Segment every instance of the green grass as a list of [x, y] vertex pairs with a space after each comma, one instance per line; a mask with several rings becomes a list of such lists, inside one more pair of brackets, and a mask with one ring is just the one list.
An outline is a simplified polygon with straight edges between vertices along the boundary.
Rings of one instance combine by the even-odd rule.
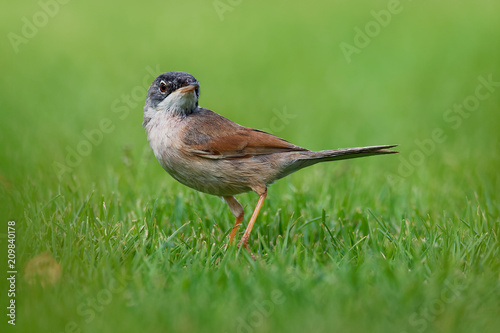
[[[446, 119], [447, 110], [473, 96], [481, 83], [478, 76], [500, 82], [498, 4], [490, 0], [468, 3], [419, 1], [401, 2], [403, 10], [348, 63], [339, 48], [340, 42], [353, 43], [355, 29], [374, 19], [369, 12], [387, 8], [387, 1], [356, 3], [337, 2], [312, 4], [284, 1], [244, 1], [219, 19], [212, 2], [136, 3], [69, 2], [15, 54], [7, 38], [2, 41], [0, 88], [1, 113], [0, 136], [0, 200], [1, 235], [6, 236], [8, 220], [16, 221], [17, 310], [16, 327], [9, 326], [2, 310], [2, 330], [25, 332], [366, 332], [496, 332], [500, 324], [500, 180], [499, 87], [494, 86], [474, 110]], [[201, 104], [247, 126], [265, 128], [301, 146], [316, 149], [399, 143], [400, 154], [317, 165], [273, 184], [249, 241], [256, 260], [234, 247], [224, 249], [234, 219], [221, 199], [196, 192], [177, 183], [161, 169], [149, 148], [141, 124], [145, 90], [153, 78], [147, 66], [155, 71], [183, 70], [193, 73], [201, 83]], [[28, 260], [47, 250], [62, 267], [61, 279], [52, 286], [30, 285], [24, 277]], [[12, 5], [0, 14], [1, 33], [21, 32], [23, 16], [31, 18], [40, 8], [35, 1]], [[103, 119], [109, 120], [101, 139], [71, 167], [66, 155], [87, 140], [84, 134], [103, 126]], [[258, 197], [252, 193], [238, 196], [249, 218]], [[2, 271], [7, 272], [7, 238], [2, 236]], [[8, 305], [7, 286], [2, 278], [0, 296], [3, 310]], [[122, 96], [131, 96], [129, 105]]]

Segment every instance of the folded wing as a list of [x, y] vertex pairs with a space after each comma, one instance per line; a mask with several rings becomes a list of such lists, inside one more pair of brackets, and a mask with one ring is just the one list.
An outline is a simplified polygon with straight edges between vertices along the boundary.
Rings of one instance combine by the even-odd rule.
[[238, 158], [244, 158], [259, 155], [283, 152], [300, 151], [309, 151], [306, 149], [292, 144], [287, 141], [268, 133], [258, 130], [241, 126], [207, 109], [200, 108], [198, 111], [190, 115], [188, 130], [184, 133], [183, 140], [186, 145], [190, 147], [189, 152], [198, 156], [211, 159]]

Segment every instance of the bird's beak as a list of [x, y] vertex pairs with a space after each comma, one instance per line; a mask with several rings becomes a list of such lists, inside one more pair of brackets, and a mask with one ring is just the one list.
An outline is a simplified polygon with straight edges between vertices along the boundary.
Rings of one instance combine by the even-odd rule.
[[190, 83], [192, 84], [185, 86], [178, 89], [176, 90], [181, 93], [186, 93], [194, 91], [198, 88], [199, 88], [199, 83], [197, 82], [193, 83]]

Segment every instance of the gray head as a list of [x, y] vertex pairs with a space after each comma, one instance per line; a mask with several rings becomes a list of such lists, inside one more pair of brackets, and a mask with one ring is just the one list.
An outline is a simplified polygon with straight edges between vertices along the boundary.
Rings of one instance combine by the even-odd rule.
[[199, 83], [191, 74], [183, 72], [173, 71], [159, 75], [153, 82], [149, 88], [144, 109], [144, 119], [143, 126], [146, 125], [156, 112], [169, 112], [181, 115], [187, 115], [191, 113], [198, 107], [199, 89]]

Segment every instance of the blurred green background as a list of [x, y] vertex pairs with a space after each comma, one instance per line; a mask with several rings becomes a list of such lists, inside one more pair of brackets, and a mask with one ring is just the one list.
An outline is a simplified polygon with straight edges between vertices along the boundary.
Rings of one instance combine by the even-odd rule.
[[[300, 189], [308, 202], [316, 201], [329, 181], [336, 187], [331, 175], [356, 178], [356, 186], [339, 179], [342, 196], [352, 189], [357, 206], [365, 207], [370, 198], [364, 195], [364, 185], [371, 184], [371, 193], [385, 186], [391, 186], [393, 220], [397, 221], [417, 211], [423, 217], [446, 211], [451, 215], [463, 213], [468, 202], [484, 198], [494, 215], [498, 213], [500, 129], [500, 2], [492, 0], [470, 1], [289, 1], [115, 1], [30, 1], [4, 3], [0, 17], [1, 45], [0, 108], [0, 184], [2, 225], [9, 220], [37, 222], [29, 207], [46, 206], [66, 188], [75, 194], [75, 207], [90, 193], [105, 197], [121, 191], [121, 199], [133, 206], [149, 206], [158, 197], [173, 201], [177, 195], [225, 209], [216, 199], [195, 193], [177, 184], [161, 169], [151, 153], [142, 126], [142, 110], [147, 88], [156, 75], [173, 69], [192, 73], [201, 83], [200, 105], [211, 109], [243, 125], [265, 129], [296, 144], [313, 150], [383, 144], [400, 144], [398, 156], [364, 159], [337, 165], [321, 165], [294, 175], [269, 190], [274, 209], [287, 204], [289, 186]], [[45, 248], [57, 254], [61, 249], [49, 244], [50, 235], [20, 235], [19, 266]], [[202, 209], [190, 216], [204, 218], [211, 213]], [[248, 211], [256, 197], [243, 196]], [[357, 50], [347, 57], [343, 49], [348, 44]], [[231, 224], [231, 216], [224, 211], [227, 226]], [[67, 282], [74, 277], [63, 268]], [[50, 223], [54, 216], [48, 211], [46, 218]], [[377, 206], [383, 213], [384, 203]], [[498, 226], [498, 215], [492, 217]], [[484, 80], [493, 82], [485, 87]]]
[[[493, 0], [459, 4], [449, 1], [436, 3], [428, 1], [401, 2], [399, 14], [393, 15], [390, 23], [348, 62], [340, 47], [341, 42], [355, 45], [356, 27], [364, 30], [366, 24], [374, 20], [371, 12], [387, 9], [387, 1], [351, 3], [340, 1], [311, 4], [291, 1], [226, 3], [220, 16], [211, 1], [120, 3], [69, 2], [63, 5], [34, 36], [18, 46], [19, 52], [15, 53], [7, 35], [10, 31], [22, 37], [23, 17], [29, 20], [42, 8], [34, 1], [26, 1], [2, 11], [2, 65], [1, 89], [3, 118], [1, 131], [3, 147], [1, 155], [3, 177], [11, 182], [26, 180], [26, 174], [49, 181], [54, 175], [53, 162], [65, 162], [66, 146], [75, 148], [84, 138], [82, 131], [96, 129], [103, 118], [112, 120], [114, 127], [73, 172], [80, 177], [94, 176], [120, 163], [121, 149], [128, 145], [136, 154], [147, 144], [141, 126], [143, 99], [140, 95], [154, 78], [148, 67], [159, 73], [172, 70], [188, 71], [203, 84], [200, 104], [247, 126], [270, 129], [275, 109], [292, 115], [277, 134], [297, 144], [315, 149], [394, 143], [401, 144], [405, 153], [415, 149], [415, 140], [429, 137], [433, 128], [442, 126], [449, 138], [430, 159], [443, 161], [448, 154], [464, 156], [498, 150], [498, 114], [491, 106], [497, 106], [500, 94], [495, 93], [455, 131], [442, 119], [445, 111], [471, 94], [478, 84], [477, 77], [491, 75], [498, 82], [499, 23], [495, 19], [498, 7]], [[113, 102], [137, 91], [129, 106], [123, 101], [117, 105], [126, 107], [128, 114], [122, 119], [123, 112], [113, 112]], [[149, 171], [166, 181], [162, 170], [153, 165]]]

